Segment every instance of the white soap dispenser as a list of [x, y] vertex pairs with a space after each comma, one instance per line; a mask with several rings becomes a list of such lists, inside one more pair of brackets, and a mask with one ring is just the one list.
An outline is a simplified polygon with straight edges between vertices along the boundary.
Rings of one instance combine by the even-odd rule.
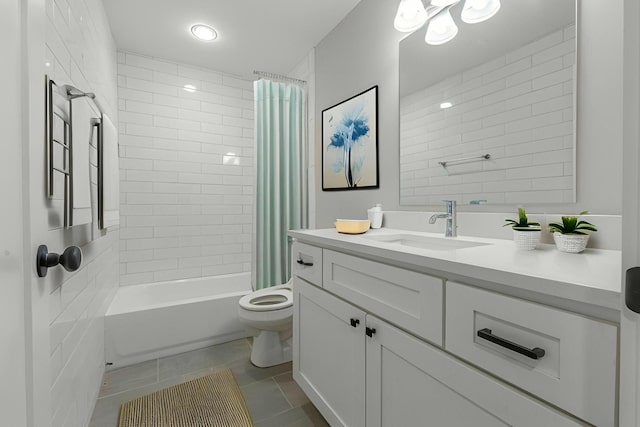
[[382, 205], [379, 203], [372, 208], [368, 209], [368, 218], [371, 224], [371, 228], [375, 228], [376, 229], [381, 227], [383, 218]]

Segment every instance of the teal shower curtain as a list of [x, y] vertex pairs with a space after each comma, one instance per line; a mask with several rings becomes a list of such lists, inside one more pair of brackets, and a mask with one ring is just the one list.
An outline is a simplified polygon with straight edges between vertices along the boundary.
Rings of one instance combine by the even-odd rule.
[[257, 183], [256, 187], [255, 228], [255, 288], [260, 289], [286, 283], [290, 277], [290, 246], [286, 231], [306, 227], [306, 106], [304, 89], [295, 85], [260, 80], [254, 82], [256, 162]]

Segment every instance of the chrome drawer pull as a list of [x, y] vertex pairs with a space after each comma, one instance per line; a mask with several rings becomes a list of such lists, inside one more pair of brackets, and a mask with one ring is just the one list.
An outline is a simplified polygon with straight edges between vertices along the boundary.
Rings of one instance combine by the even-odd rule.
[[530, 349], [520, 345], [499, 337], [492, 335], [491, 329], [485, 328], [477, 331], [477, 336], [484, 339], [494, 343], [503, 347], [516, 352], [532, 359], [538, 359], [542, 358], [545, 354], [545, 350], [537, 347]]
[[303, 258], [298, 258], [296, 262], [301, 265], [306, 266], [313, 266], [313, 262], [306, 262], [301, 259]]

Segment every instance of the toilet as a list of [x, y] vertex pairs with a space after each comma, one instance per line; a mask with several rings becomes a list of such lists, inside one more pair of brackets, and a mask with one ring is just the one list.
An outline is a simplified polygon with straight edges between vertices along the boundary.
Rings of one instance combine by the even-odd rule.
[[254, 337], [251, 354], [251, 362], [258, 367], [268, 367], [284, 363], [292, 360], [292, 330], [293, 302], [292, 285], [290, 280], [287, 284], [272, 287], [259, 290], [242, 297], [239, 301], [238, 313], [241, 320]]

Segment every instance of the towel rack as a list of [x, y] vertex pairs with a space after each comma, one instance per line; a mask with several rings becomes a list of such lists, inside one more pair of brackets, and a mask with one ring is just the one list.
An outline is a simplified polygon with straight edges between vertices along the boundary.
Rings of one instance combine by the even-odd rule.
[[446, 168], [448, 164], [455, 163], [463, 163], [475, 161], [487, 160], [491, 158], [491, 154], [484, 154], [484, 155], [477, 157], [472, 157], [462, 158], [445, 161], [439, 161], [438, 164], [439, 164], [444, 168]]
[[[87, 97], [91, 99], [98, 110], [102, 113], [102, 108], [95, 98], [93, 93], [85, 92], [69, 84], [60, 85], [45, 75], [45, 87], [46, 109], [45, 130], [46, 134], [47, 196], [51, 199], [63, 199], [64, 213], [64, 227], [73, 227], [73, 166], [74, 162], [73, 155], [73, 147], [72, 100], [83, 97]], [[60, 178], [63, 184], [59, 186], [55, 186]]]

